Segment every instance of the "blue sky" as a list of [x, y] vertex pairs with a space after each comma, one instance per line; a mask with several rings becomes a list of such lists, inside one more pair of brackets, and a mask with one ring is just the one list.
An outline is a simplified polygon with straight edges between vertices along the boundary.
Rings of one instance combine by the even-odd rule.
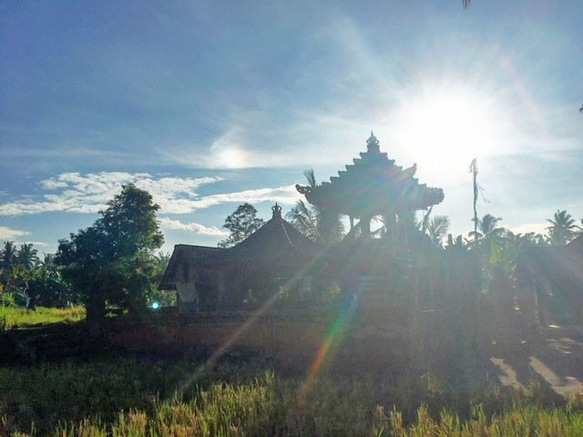
[[252, 202], [267, 220], [274, 201], [282, 203], [286, 212], [299, 197], [292, 186], [303, 181], [303, 169], [314, 168], [318, 180], [326, 180], [365, 149], [365, 142], [372, 129], [384, 150], [404, 168], [417, 162], [419, 182], [444, 189], [445, 199], [432, 213], [450, 216], [453, 234], [467, 233], [472, 227], [471, 159], [477, 156], [485, 199], [479, 204], [479, 215], [490, 213], [503, 219], [500, 224], [517, 231], [544, 230], [545, 222], [558, 209], [565, 209], [577, 219], [583, 218], [583, 116], [578, 110], [583, 103], [583, 7], [578, 0], [474, 0], [466, 11], [457, 0], [367, 1], [186, 1], [4, 0], [0, 8], [0, 241], [34, 242], [41, 253], [55, 252], [58, 240], [92, 224], [107, 201], [120, 191], [122, 184], [131, 182], [151, 192], [161, 208], [159, 215], [168, 253], [176, 243], [214, 245], [224, 237], [223, 219], [242, 202]]

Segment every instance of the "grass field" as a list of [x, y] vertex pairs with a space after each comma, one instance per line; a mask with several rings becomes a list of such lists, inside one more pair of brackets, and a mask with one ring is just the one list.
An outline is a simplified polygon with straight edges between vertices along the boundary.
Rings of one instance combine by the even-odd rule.
[[239, 436], [296, 436], [343, 436], [522, 436], [527, 435], [568, 436], [583, 435], [583, 410], [578, 400], [558, 406], [548, 404], [540, 388], [534, 385], [528, 394], [510, 391], [485, 382], [468, 388], [454, 388], [426, 376], [421, 378], [405, 375], [393, 381], [370, 375], [339, 376], [330, 374], [310, 377], [280, 373], [273, 363], [252, 354], [231, 354], [217, 364], [209, 365], [201, 352], [188, 358], [177, 359], [128, 355], [96, 358], [90, 362], [74, 360], [25, 368], [0, 367], [0, 421], [4, 430], [16, 435], [55, 436]]
[[6, 330], [19, 327], [27, 327], [47, 324], [60, 323], [68, 323], [77, 322], [85, 318], [85, 308], [80, 306], [66, 309], [50, 308], [38, 307], [34, 310], [29, 310], [22, 308], [6, 307], [0, 306], [0, 322]]

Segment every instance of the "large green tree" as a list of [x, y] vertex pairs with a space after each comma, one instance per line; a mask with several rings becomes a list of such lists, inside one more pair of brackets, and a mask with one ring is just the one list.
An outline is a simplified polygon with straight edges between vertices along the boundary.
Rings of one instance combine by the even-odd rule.
[[60, 240], [56, 261], [62, 268], [63, 275], [79, 293], [87, 309], [87, 319], [98, 320], [105, 316], [106, 302], [131, 311], [145, 307], [147, 297], [146, 293], [151, 284], [148, 265], [153, 251], [162, 245], [164, 239], [155, 216], [160, 206], [154, 204], [149, 193], [130, 184], [122, 187], [122, 192], [107, 204], [108, 208], [99, 213], [103, 216], [90, 227], [75, 234], [71, 234], [69, 240]]
[[257, 211], [255, 207], [248, 203], [245, 203], [238, 206], [236, 210], [226, 218], [223, 227], [231, 232], [228, 238], [219, 242], [217, 246], [225, 248], [231, 247], [244, 240], [263, 225], [264, 223], [263, 219], [257, 217]]

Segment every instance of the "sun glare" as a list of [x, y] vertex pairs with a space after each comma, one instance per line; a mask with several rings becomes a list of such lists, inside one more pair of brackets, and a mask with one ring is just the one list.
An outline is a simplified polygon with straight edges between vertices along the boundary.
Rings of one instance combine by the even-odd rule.
[[423, 169], [441, 171], [454, 168], [465, 169], [473, 159], [490, 155], [496, 151], [498, 140], [496, 120], [497, 115], [491, 99], [476, 92], [451, 88], [453, 89], [427, 92], [417, 97], [413, 97], [404, 104], [397, 116], [398, 143], [410, 160], [418, 163]]
[[234, 169], [244, 167], [246, 161], [245, 157], [245, 153], [240, 149], [235, 147], [230, 147], [220, 152], [218, 157], [220, 161], [220, 166], [225, 168]]

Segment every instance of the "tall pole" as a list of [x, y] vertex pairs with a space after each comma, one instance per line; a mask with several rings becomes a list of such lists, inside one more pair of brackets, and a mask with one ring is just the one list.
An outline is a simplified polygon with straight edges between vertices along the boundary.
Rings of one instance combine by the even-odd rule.
[[472, 172], [473, 178], [473, 201], [474, 223], [474, 239], [476, 242], [478, 238], [477, 231], [478, 224], [477, 211], [477, 205], [479, 186], [478, 188], [477, 179], [478, 170], [477, 163], [477, 158], [474, 158], [471, 163], [469, 170], [471, 174]]

